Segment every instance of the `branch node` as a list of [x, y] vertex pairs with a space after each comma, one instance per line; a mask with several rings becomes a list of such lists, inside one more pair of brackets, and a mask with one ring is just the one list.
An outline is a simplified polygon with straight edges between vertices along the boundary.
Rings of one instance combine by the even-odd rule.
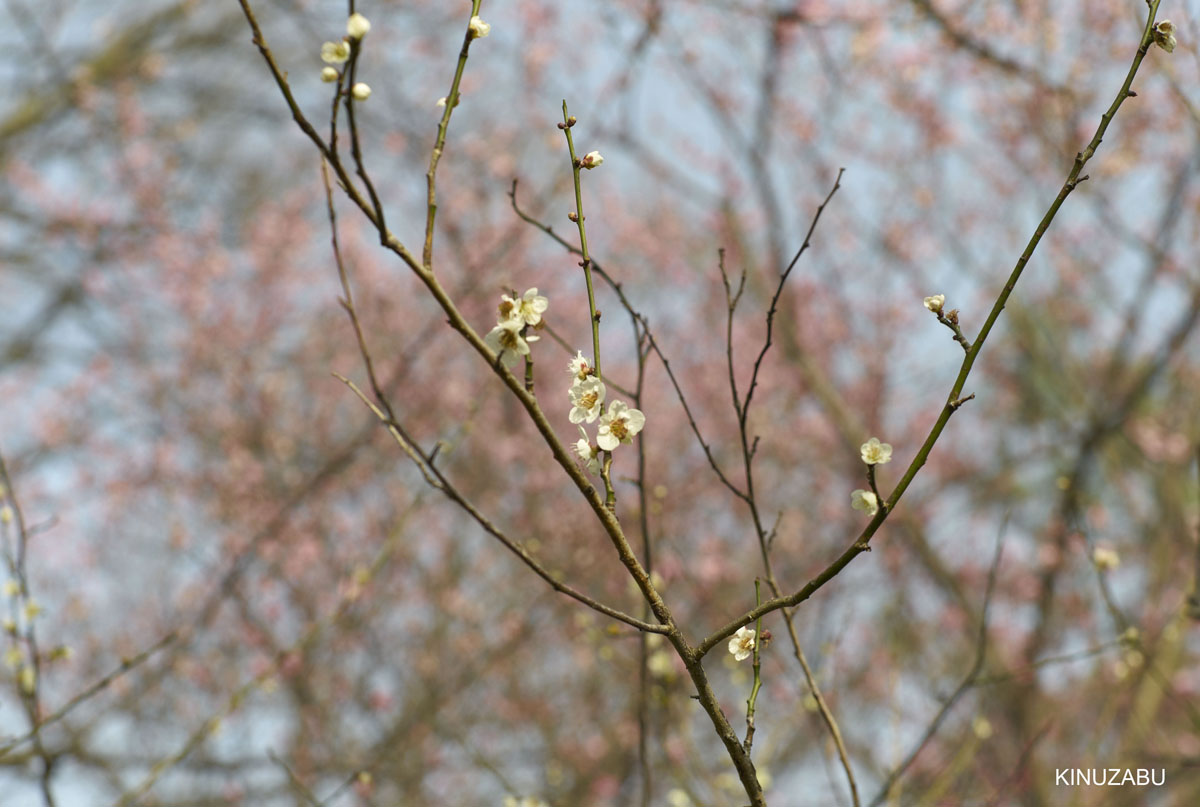
[[975, 398], [975, 394], [972, 393], [967, 396], [962, 398], [956, 398], [950, 402], [951, 411], [955, 411], [967, 402]]

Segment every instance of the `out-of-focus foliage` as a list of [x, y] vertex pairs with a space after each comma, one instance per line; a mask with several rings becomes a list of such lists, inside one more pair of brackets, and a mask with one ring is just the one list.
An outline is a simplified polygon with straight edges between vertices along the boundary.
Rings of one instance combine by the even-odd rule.
[[[0, 804], [108, 805], [138, 793], [136, 804], [485, 805], [531, 795], [557, 807], [640, 804], [639, 733], [645, 732], [653, 804], [739, 805], [739, 786], [680, 665], [650, 646], [647, 673], [638, 635], [556, 594], [433, 490], [334, 373], [363, 378], [353, 333], [341, 309], [317, 155], [293, 124], [235, 3], [9, 0], [0, 6], [0, 445], [27, 527], [28, 594], [40, 604], [38, 703], [43, 719], [164, 636], [175, 638], [28, 741], [31, 714], [16, 662], [0, 676]], [[437, 274], [478, 330], [490, 327], [499, 293], [535, 286], [550, 299], [549, 335], [536, 345], [539, 396], [564, 441], [577, 438], [568, 417], [566, 361], [591, 338], [578, 259], [514, 215], [509, 197], [569, 238], [570, 166], [556, 121], [567, 98], [580, 148], [606, 157], [584, 180], [590, 249], [651, 326], [721, 467], [740, 481], [740, 451], [725, 366], [726, 310], [716, 253], [748, 284], [731, 333], [741, 390], [763, 340], [769, 295], [842, 166], [847, 171], [783, 297], [750, 419], [759, 507], [779, 522], [771, 559], [783, 588], [795, 591], [846, 547], [865, 523], [848, 499], [865, 482], [858, 445], [874, 435], [896, 446], [879, 486], [890, 491], [944, 403], [962, 353], [920, 301], [943, 292], [970, 338], [1121, 81], [1140, 39], [1144, 2], [777, 2], [758, 0], [525, 1], [482, 5], [492, 33], [473, 45], [439, 177]], [[800, 640], [844, 736], [864, 804], [912, 750], [977, 658], [986, 584], [997, 541], [1003, 540], [979, 673], [892, 790], [890, 804], [1065, 804], [1056, 768], [1165, 768], [1165, 789], [1070, 789], [1071, 804], [1194, 804], [1200, 796], [1199, 646], [1185, 606], [1196, 576], [1200, 278], [1199, 28], [1191, 5], [1162, 6], [1179, 27], [1175, 53], [1151, 48], [1129, 99], [1029, 267], [967, 389], [977, 397], [957, 413], [916, 482], [866, 553], [794, 613]], [[642, 608], [608, 542], [518, 406], [352, 208], [339, 200], [340, 237], [377, 367], [409, 430], [482, 510], [573, 586], [633, 614]], [[650, 543], [665, 598], [697, 640], [751, 606], [762, 560], [745, 508], [714, 476], [660, 364], [649, 360], [645, 377], [646, 525], [642, 536], [634, 449], [617, 451], [618, 511], [631, 537]], [[465, 2], [357, 2], [372, 24], [358, 72], [374, 91], [357, 113], [366, 157], [396, 235], [416, 247], [424, 233], [425, 168], [471, 7]], [[775, 613], [753, 748], [772, 807], [849, 804], [845, 779]], [[253, 8], [307, 115], [327, 121], [331, 86], [320, 83], [320, 45], [345, 31], [344, 3], [261, 0]], [[633, 389], [638, 362], [628, 320], [610, 289], [599, 289], [606, 381]], [[727, 715], [741, 729], [750, 668], [715, 650], [705, 662]], [[1121, 565], [1103, 572], [1091, 560], [1097, 546], [1116, 550]]]

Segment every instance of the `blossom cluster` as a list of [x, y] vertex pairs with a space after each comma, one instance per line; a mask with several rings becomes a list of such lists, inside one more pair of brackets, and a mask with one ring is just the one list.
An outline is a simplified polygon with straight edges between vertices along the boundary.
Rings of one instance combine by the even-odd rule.
[[486, 344], [499, 355], [502, 363], [510, 368], [516, 365], [521, 358], [530, 354], [529, 343], [539, 340], [538, 334], [529, 333], [529, 328], [539, 328], [542, 324], [542, 315], [548, 308], [548, 299], [538, 294], [538, 289], [534, 287], [527, 290], [521, 297], [502, 295], [496, 326], [485, 337]]
[[[369, 20], [361, 13], [354, 13], [347, 19], [347, 35], [337, 42], [326, 41], [321, 48], [321, 58], [326, 64], [321, 73], [321, 80], [328, 83], [339, 81], [343, 75], [337, 67], [348, 61], [352, 54], [352, 42], [357, 42], [363, 39], [372, 27]], [[357, 101], [364, 101], [371, 95], [371, 88], [366, 83], [356, 82], [350, 91], [351, 96]]]
[[644, 414], [621, 401], [613, 401], [605, 411], [606, 387], [580, 350], [575, 357], [569, 361], [568, 370], [572, 378], [568, 392], [572, 406], [568, 417], [571, 422], [577, 424], [599, 422], [596, 443], [592, 444], [583, 425], [579, 425], [581, 438], [575, 445], [576, 452], [590, 473], [598, 474], [600, 470], [600, 450], [612, 452], [622, 443], [631, 443], [634, 436], [641, 431], [645, 423]]

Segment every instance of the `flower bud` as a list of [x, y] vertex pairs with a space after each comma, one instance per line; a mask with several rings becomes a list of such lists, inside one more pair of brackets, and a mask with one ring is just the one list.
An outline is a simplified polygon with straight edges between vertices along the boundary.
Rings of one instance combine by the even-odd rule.
[[354, 13], [348, 18], [347, 25], [347, 33], [353, 39], [362, 39], [370, 29], [371, 25], [368, 19], [360, 13]]
[[371, 95], [371, 89], [366, 83], [359, 82], [354, 85], [351, 91], [351, 93], [355, 100], [364, 101]]
[[482, 38], [488, 36], [492, 27], [478, 16], [474, 16], [470, 19], [469, 26], [470, 33], [472, 39], [477, 38]]

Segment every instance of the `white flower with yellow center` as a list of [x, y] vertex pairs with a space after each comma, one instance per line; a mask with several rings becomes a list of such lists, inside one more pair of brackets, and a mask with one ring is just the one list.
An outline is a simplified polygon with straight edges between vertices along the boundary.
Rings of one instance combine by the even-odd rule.
[[324, 42], [321, 48], [321, 57], [323, 61], [329, 64], [340, 64], [345, 62], [349, 59], [350, 53], [350, 47], [348, 43], [344, 41], [337, 42]]
[[536, 325], [541, 322], [543, 313], [548, 309], [548, 299], [537, 294], [538, 290], [536, 287], [527, 290], [521, 298], [515, 299], [504, 294], [499, 308], [501, 319], [517, 319], [528, 325]]
[[756, 631], [747, 627], [741, 627], [730, 639], [728, 645], [728, 650], [734, 657], [736, 661], [742, 661], [753, 653]]
[[873, 437], [861, 446], [861, 458], [864, 463], [870, 465], [878, 465], [885, 464], [891, 460], [892, 448], [890, 444], [880, 442], [878, 438]]
[[569, 421], [577, 424], [585, 421], [591, 424], [599, 417], [606, 393], [605, 385], [598, 378], [591, 376], [585, 380], [574, 383], [569, 390], [572, 407], [569, 414]]
[[525, 325], [522, 321], [508, 320], [500, 323], [489, 332], [485, 338], [485, 343], [493, 350], [501, 355], [501, 360], [506, 367], [513, 367], [520, 361], [521, 357], [530, 354], [528, 342], [537, 338], [531, 336], [529, 340], [522, 336], [521, 331]]
[[598, 441], [599, 447], [607, 451], [612, 451], [621, 443], [631, 443], [633, 437], [643, 429], [645, 422], [645, 416], [641, 411], [629, 408], [624, 402], [616, 401], [611, 404], [608, 410], [600, 419], [600, 425], [598, 431]]
[[581, 382], [587, 378], [591, 373], [591, 368], [589, 363], [582, 353], [582, 351], [577, 351], [577, 355], [569, 361], [568, 371], [574, 378], [573, 383]]
[[943, 310], [945, 299], [945, 295], [941, 294], [924, 297], [924, 304], [927, 309], [936, 314]]

